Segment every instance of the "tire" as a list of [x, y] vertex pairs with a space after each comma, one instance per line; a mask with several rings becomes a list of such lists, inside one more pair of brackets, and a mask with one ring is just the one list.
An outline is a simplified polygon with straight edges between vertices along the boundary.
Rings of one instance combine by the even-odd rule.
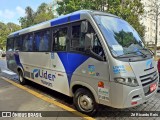
[[22, 71], [20, 69], [19, 74], [19, 82], [21, 85], [25, 85], [26, 84], [26, 80], [23, 75]]
[[88, 115], [93, 116], [94, 112], [95, 113], [97, 109], [97, 102], [96, 104], [95, 99], [92, 94], [89, 90], [83, 88], [79, 88], [75, 93], [73, 99], [74, 104], [77, 110], [83, 113]]

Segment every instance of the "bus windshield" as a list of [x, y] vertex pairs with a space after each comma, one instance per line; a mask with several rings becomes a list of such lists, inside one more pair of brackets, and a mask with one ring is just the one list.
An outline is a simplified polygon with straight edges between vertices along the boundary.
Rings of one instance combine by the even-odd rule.
[[97, 15], [94, 16], [94, 17], [98, 25], [99, 25], [102, 32], [105, 38], [110, 50], [115, 57], [128, 57], [133, 56], [146, 55], [151, 53], [146, 49], [145, 50], [144, 45], [141, 39], [138, 34], [132, 26], [130, 25], [125, 21], [119, 18], [107, 16]]

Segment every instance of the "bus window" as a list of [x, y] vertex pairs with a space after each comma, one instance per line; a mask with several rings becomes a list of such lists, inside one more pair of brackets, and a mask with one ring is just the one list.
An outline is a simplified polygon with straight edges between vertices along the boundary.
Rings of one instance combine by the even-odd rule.
[[54, 31], [53, 31], [54, 35], [53, 33], [53, 45], [54, 43], [53, 47], [53, 50], [58, 51], [65, 51], [66, 50], [66, 46], [67, 34], [67, 28], [61, 28], [56, 32], [54, 34]]
[[7, 51], [13, 51], [13, 46], [14, 48], [13, 44], [14, 46], [13, 42], [14, 44], [14, 39], [13, 38], [9, 38], [7, 41]]
[[23, 38], [23, 51], [33, 51], [33, 43], [32, 45], [33, 39], [33, 35], [31, 34], [26, 34], [28, 35], [24, 35]]
[[50, 32], [48, 29], [47, 31], [43, 31], [36, 33], [35, 32], [34, 46], [34, 51], [49, 51], [50, 47], [49, 48], [49, 44], [50, 38], [49, 40], [50, 36], [49, 38]]
[[93, 33], [94, 35], [93, 46], [92, 51], [99, 56], [104, 57], [104, 52], [102, 46], [98, 37], [95, 31], [91, 25], [90, 22], [88, 28], [88, 33]]
[[71, 46], [70, 50], [73, 51], [79, 51], [84, 52], [84, 34], [81, 33], [80, 28], [80, 23], [78, 24], [76, 24], [72, 26], [72, 30], [71, 41]]
[[83, 33], [79, 30], [81, 30], [80, 27], [80, 23], [77, 24], [77, 22], [74, 26], [74, 23], [71, 28], [72, 29], [71, 42], [71, 46], [70, 50], [73, 51], [85, 52], [85, 48], [84, 44], [85, 40], [85, 34], [89, 33], [93, 33], [94, 35], [93, 45], [92, 52], [93, 52], [97, 55], [103, 57], [104, 57], [104, 52], [101, 44], [97, 35], [96, 34], [96, 33], [91, 25], [92, 24], [89, 24], [88, 31], [87, 33]]
[[21, 51], [22, 48], [21, 47], [22, 43], [23, 44], [22, 40], [18, 37], [14, 39], [14, 51], [19, 50], [17, 51]]

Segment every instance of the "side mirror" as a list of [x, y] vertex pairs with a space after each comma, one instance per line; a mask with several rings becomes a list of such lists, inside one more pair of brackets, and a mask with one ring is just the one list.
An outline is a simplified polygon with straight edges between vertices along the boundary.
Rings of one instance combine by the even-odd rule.
[[88, 22], [86, 21], [82, 21], [81, 26], [81, 32], [83, 33], [87, 33], [88, 29]]
[[85, 35], [85, 50], [89, 50], [93, 48], [93, 42], [94, 34], [93, 33], [89, 33]]

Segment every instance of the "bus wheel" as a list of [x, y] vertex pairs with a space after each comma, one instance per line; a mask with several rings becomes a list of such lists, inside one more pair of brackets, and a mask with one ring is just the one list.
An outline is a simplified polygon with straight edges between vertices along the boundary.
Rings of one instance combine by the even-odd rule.
[[20, 69], [19, 74], [19, 83], [22, 85], [26, 84], [26, 80], [23, 75], [22, 71]]
[[93, 115], [96, 111], [97, 104], [96, 103], [94, 98], [92, 94], [89, 90], [82, 88], [80, 88], [75, 92], [73, 100], [74, 104], [77, 109], [77, 110], [81, 112], [89, 115]]

